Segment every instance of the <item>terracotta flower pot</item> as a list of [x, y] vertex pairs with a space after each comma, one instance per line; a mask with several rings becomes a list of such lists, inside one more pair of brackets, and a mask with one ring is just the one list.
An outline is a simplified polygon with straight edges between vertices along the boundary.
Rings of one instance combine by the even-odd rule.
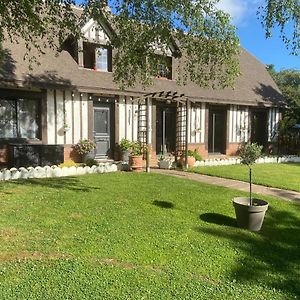
[[143, 168], [143, 156], [141, 155], [138, 156], [132, 155], [130, 157], [130, 163], [132, 170], [133, 171], [137, 172], [141, 172]]
[[[196, 161], [194, 157], [192, 156], [188, 156], [187, 159], [188, 167], [190, 168], [194, 166]], [[181, 158], [180, 156], [179, 162], [178, 160], [180, 166], [185, 167], [185, 157], [183, 156]]]
[[196, 159], [192, 156], [188, 156], [187, 161], [189, 169], [190, 168], [194, 166], [195, 165]]

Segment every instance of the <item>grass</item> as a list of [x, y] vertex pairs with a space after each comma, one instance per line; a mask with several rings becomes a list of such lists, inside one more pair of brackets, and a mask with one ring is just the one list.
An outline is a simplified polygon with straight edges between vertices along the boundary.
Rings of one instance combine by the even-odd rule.
[[[253, 165], [252, 182], [256, 184], [285, 189], [289, 190], [300, 191], [300, 163], [291, 163], [289, 164], [257, 164]], [[210, 166], [196, 167], [189, 170], [189, 171], [197, 173], [226, 178], [234, 179], [249, 182], [249, 169], [246, 165], [239, 165], [215, 166]]]
[[265, 198], [271, 203], [262, 231], [256, 234], [236, 228], [231, 198], [245, 193], [177, 178], [154, 174], [117, 173], [53, 179], [42, 179], [0, 183], [0, 299], [279, 299], [297, 299], [300, 294], [300, 258], [299, 247], [300, 225], [300, 206], [277, 199]]

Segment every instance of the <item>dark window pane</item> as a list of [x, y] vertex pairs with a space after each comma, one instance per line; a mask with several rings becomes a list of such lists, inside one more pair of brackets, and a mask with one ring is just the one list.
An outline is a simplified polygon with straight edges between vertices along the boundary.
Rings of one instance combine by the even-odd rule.
[[38, 137], [39, 129], [37, 117], [38, 115], [38, 102], [35, 100], [19, 99], [18, 104], [18, 122], [19, 134], [21, 138], [32, 139], [37, 139]]
[[35, 139], [39, 138], [39, 132], [38, 109], [38, 100], [19, 99], [11, 100], [6, 100], [0, 99], [0, 138], [16, 138]]
[[95, 133], [98, 134], [107, 134], [109, 131], [109, 111], [107, 110], [95, 110], [94, 115], [94, 123]]
[[17, 137], [16, 115], [16, 108], [15, 103], [17, 103], [13, 100], [4, 100], [0, 99], [0, 138], [13, 138]]

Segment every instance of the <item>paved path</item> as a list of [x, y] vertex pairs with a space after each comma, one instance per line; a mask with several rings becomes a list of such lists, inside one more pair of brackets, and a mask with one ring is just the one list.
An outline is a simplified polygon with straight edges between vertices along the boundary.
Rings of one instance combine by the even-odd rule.
[[[231, 188], [243, 191], [249, 191], [249, 183], [244, 182], [235, 180], [216, 177], [199, 174], [186, 172], [175, 170], [155, 169], [151, 169], [152, 172], [173, 176], [178, 177], [185, 178], [197, 181], [215, 185]], [[253, 184], [252, 187], [253, 193], [261, 194], [280, 198], [291, 201], [296, 201], [300, 203], [300, 193], [298, 192], [268, 187]]]

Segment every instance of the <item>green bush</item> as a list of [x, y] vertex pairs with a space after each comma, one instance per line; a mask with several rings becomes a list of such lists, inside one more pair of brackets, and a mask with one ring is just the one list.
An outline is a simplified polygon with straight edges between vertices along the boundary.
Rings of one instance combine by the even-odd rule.
[[119, 144], [120, 150], [122, 151], [126, 151], [130, 149], [132, 145], [132, 144], [128, 139], [124, 138], [122, 138]]
[[85, 161], [85, 165], [91, 167], [94, 165], [98, 166], [98, 162], [94, 159], [90, 158]]

